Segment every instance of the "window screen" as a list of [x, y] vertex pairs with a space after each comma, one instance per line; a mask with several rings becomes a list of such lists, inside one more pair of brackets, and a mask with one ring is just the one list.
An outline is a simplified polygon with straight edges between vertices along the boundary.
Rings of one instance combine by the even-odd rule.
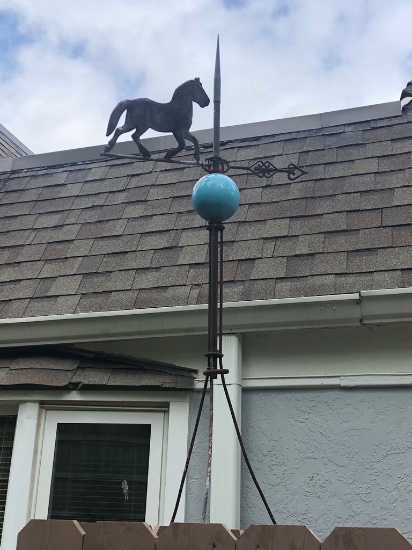
[[16, 416], [0, 416], [0, 542], [2, 534], [5, 508], [11, 460], [16, 422]]
[[49, 512], [49, 517], [53, 519], [77, 519], [83, 521], [108, 521], [112, 520], [135, 521], [145, 521], [145, 515], [151, 429], [150, 425], [120, 424], [63, 424], [58, 424]]

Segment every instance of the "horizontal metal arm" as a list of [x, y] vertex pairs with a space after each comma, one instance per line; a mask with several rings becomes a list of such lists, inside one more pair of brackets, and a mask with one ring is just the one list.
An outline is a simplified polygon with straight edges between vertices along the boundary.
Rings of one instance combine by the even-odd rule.
[[260, 160], [251, 165], [235, 165], [220, 157], [210, 157], [201, 162], [187, 161], [171, 159], [157, 158], [150, 158], [137, 154], [125, 154], [101, 153], [102, 157], [117, 159], [129, 159], [138, 162], [146, 162], [151, 160], [155, 162], [161, 162], [171, 164], [183, 165], [196, 167], [201, 166], [205, 172], [211, 173], [216, 171], [218, 165], [220, 173], [226, 173], [230, 170], [238, 170], [251, 173], [260, 178], [269, 178], [278, 173], [285, 173], [290, 181], [296, 180], [307, 172], [295, 164], [291, 163], [286, 168], [278, 168], [269, 161]]

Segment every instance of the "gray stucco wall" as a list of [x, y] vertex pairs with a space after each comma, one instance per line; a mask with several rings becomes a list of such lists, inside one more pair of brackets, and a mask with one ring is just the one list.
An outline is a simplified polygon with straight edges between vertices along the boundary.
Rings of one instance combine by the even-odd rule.
[[[253, 466], [279, 524], [307, 524], [321, 540], [337, 525], [394, 526], [412, 541], [412, 389], [388, 389], [326, 390], [293, 390], [243, 391], [242, 429], [246, 447], [249, 451]], [[242, 468], [241, 529], [252, 523], [270, 523], [247, 471]]]
[[[186, 518], [186, 522], [201, 522], [204, 502], [207, 461], [208, 430], [209, 422], [209, 395], [207, 395], [205, 401], [201, 419], [191, 460], [189, 467], [187, 479]], [[201, 392], [193, 392], [191, 397], [189, 427], [189, 441], [192, 435], [201, 395]]]
[[[289, 524], [306, 524], [323, 540], [336, 525], [371, 526], [395, 526], [412, 541], [412, 388], [380, 389], [363, 389], [337, 390], [244, 390], [242, 398], [242, 430], [245, 443], [255, 471], [278, 523]], [[188, 475], [186, 521], [201, 522], [205, 483], [208, 415], [208, 407], [206, 402]], [[242, 464], [241, 529], [253, 523], [271, 523], [247, 471]], [[192, 430], [201, 393], [196, 392], [192, 395], [190, 419], [190, 434]]]

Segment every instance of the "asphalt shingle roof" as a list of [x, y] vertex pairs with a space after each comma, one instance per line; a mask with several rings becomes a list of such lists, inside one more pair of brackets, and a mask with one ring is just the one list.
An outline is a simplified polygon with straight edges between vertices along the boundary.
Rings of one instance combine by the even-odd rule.
[[[152, 161], [99, 160], [0, 173], [0, 317], [4, 318], [196, 304], [207, 302], [207, 233], [204, 223], [192, 209], [190, 195], [195, 182], [204, 174], [200, 168], [178, 167]], [[225, 301], [252, 300], [356, 292], [361, 290], [412, 286], [412, 108], [406, 107], [400, 116], [229, 142], [223, 146], [222, 156], [244, 163], [264, 158], [279, 166], [295, 163], [303, 167], [308, 173], [293, 183], [280, 173], [268, 180], [251, 175], [233, 175], [241, 191], [241, 207], [225, 225]], [[203, 156], [210, 154], [210, 147], [203, 147]]]
[[108, 390], [112, 389], [157, 390], [185, 390], [193, 388], [195, 372], [167, 364], [91, 354], [81, 355], [81, 353], [58, 349], [37, 349], [26, 348], [26, 349], [2, 351], [0, 355], [0, 389], [42, 388], [47, 389], [69, 389], [82, 390], [99, 389]]

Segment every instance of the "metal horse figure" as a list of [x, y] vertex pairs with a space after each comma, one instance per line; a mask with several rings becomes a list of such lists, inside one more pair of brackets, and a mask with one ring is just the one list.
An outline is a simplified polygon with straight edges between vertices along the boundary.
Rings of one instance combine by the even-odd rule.
[[[200, 160], [199, 144], [197, 140], [189, 131], [192, 123], [193, 111], [193, 101], [203, 108], [209, 105], [210, 100], [203, 88], [199, 78], [195, 78], [180, 85], [175, 91], [170, 103], [160, 103], [144, 98], [121, 101], [115, 108], [110, 117], [106, 135], [114, 134], [104, 149], [104, 153], [110, 152], [120, 135], [135, 129], [132, 138], [137, 145], [141, 154], [148, 159], [152, 153], [141, 143], [140, 138], [144, 132], [151, 128], [159, 132], [171, 132], [174, 136], [178, 143], [178, 147], [167, 152], [163, 158], [170, 159], [185, 148], [185, 139], [194, 144], [194, 156], [196, 160]], [[124, 126], [116, 128], [121, 115], [125, 110], [127, 111]]]

